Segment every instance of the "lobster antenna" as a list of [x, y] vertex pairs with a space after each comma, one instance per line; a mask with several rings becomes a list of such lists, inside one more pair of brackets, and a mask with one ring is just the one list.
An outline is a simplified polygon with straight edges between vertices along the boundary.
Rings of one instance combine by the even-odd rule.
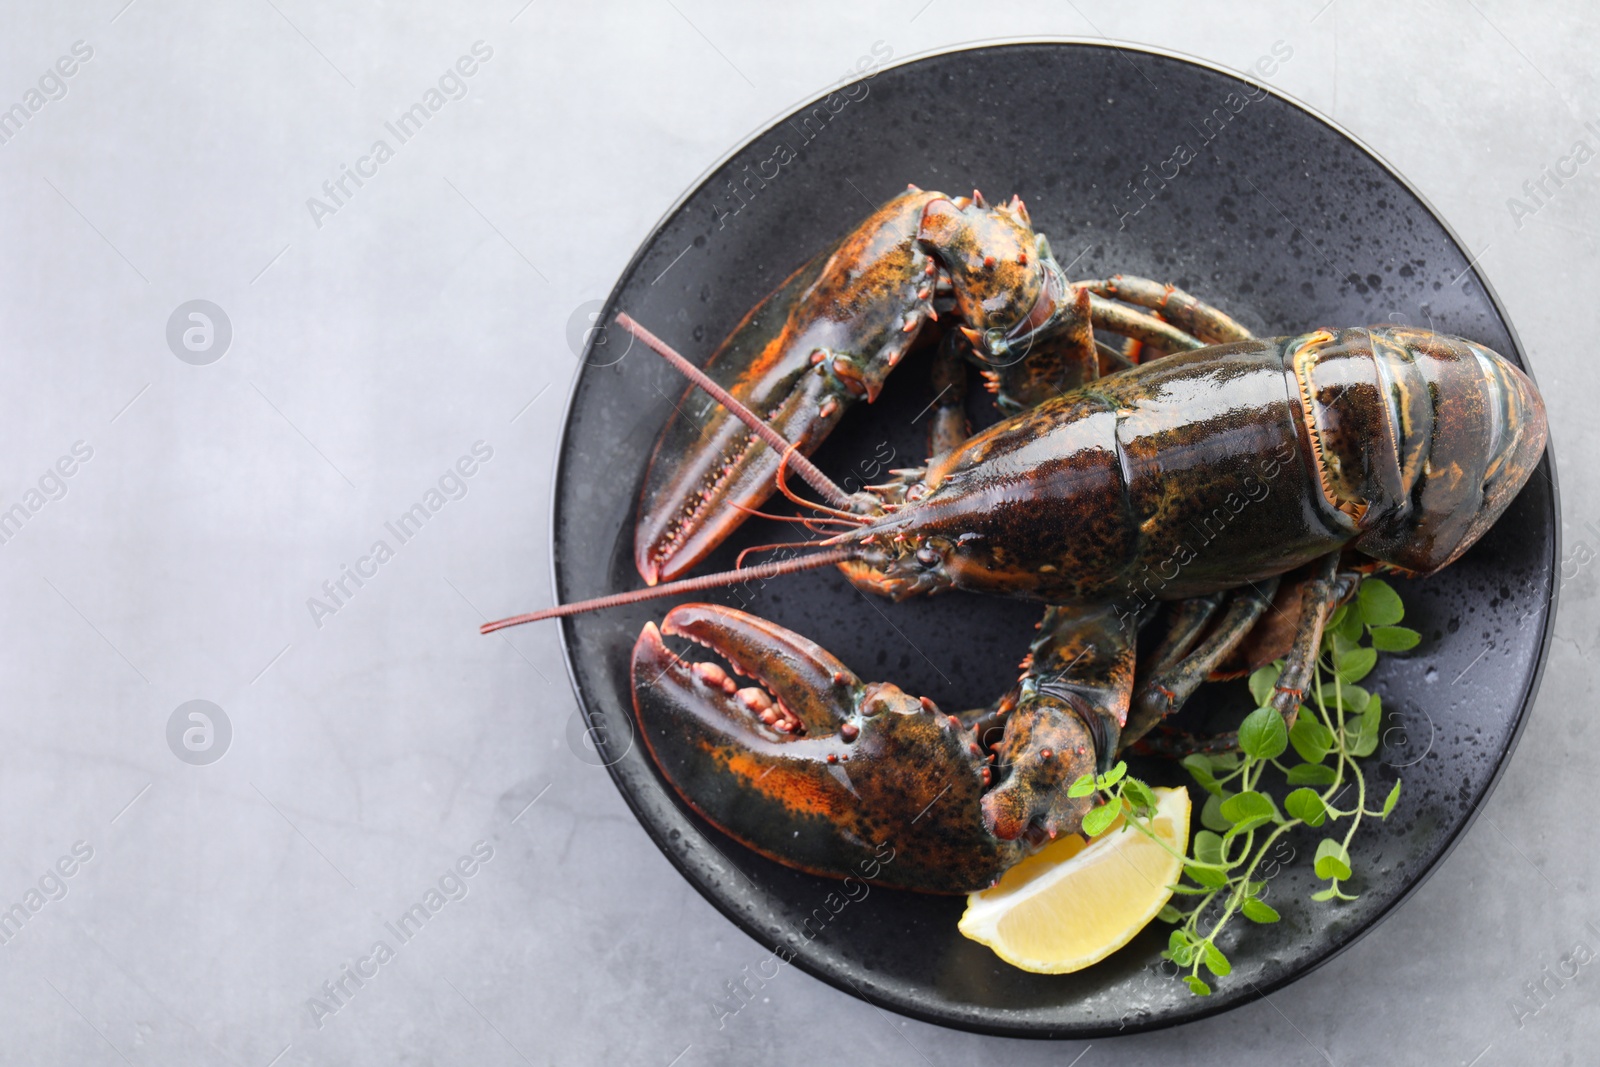
[[754, 433], [775, 450], [782, 453], [804, 480], [835, 508], [846, 511], [850, 509], [851, 498], [784, 437], [759, 416], [665, 342], [625, 313], [618, 313], [616, 322], [652, 349], [692, 382], [710, 395], [727, 410], [747, 425]]
[[752, 567], [696, 577], [573, 603], [558, 605], [538, 611], [486, 623], [480, 626], [480, 633], [488, 634], [511, 626], [578, 614], [681, 594], [757, 580], [823, 567], [846, 561], [853, 554], [850, 548], [838, 548], [791, 559], [760, 564]]
[[744, 560], [749, 554], [777, 549], [809, 548], [827, 544], [832, 538], [805, 542], [781, 542], [753, 545], [745, 548], [736, 556], [735, 571], [741, 570], [744, 566]]

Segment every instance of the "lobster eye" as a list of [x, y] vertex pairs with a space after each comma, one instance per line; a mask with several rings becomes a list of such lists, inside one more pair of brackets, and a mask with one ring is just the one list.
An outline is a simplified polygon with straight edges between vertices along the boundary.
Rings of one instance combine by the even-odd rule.
[[937, 565], [941, 560], [941, 554], [931, 546], [925, 545], [917, 550], [915, 557], [924, 568], [931, 568]]

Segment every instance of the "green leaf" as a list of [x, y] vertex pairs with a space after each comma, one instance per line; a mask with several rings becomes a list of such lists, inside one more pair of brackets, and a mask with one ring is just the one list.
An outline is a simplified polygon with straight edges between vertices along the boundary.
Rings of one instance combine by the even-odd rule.
[[1223, 753], [1209, 753], [1210, 764], [1214, 772], [1231, 772], [1237, 769], [1245, 758], [1235, 750]]
[[1157, 916], [1159, 920], [1170, 923], [1182, 921], [1185, 917], [1184, 913], [1171, 905], [1169, 904], [1163, 906]]
[[1374, 696], [1371, 700], [1365, 713], [1354, 723], [1347, 723], [1346, 730], [1348, 741], [1351, 755], [1361, 758], [1371, 755], [1378, 747], [1382, 716], [1381, 698]]
[[1222, 817], [1220, 809], [1225, 797], [1232, 794], [1225, 794], [1219, 791], [1219, 793], [1208, 796], [1201, 813], [1201, 823], [1208, 829], [1220, 833], [1228, 831], [1231, 825], [1226, 819]]
[[1290, 743], [1298, 754], [1308, 763], [1315, 764], [1321, 762], [1333, 748], [1335, 739], [1331, 731], [1309, 713], [1303, 713], [1297, 716], [1295, 724], [1288, 734]]
[[1120, 761], [1100, 779], [1100, 785], [1102, 789], [1108, 790], [1125, 776], [1127, 768], [1126, 762]]
[[1210, 994], [1211, 990], [1207, 983], [1192, 974], [1185, 977], [1185, 983], [1193, 994], [1200, 996], [1205, 996]]
[[1092, 809], [1083, 817], [1082, 828], [1087, 835], [1092, 838], [1097, 837], [1109, 829], [1121, 811], [1121, 805], [1118, 801], [1100, 805]]
[[1245, 718], [1238, 731], [1240, 749], [1250, 757], [1263, 760], [1276, 758], [1286, 749], [1288, 742], [1288, 731], [1280, 713], [1269, 707], [1257, 708]]
[[1327, 888], [1312, 894], [1311, 899], [1315, 901], [1324, 901], [1332, 899], [1338, 894], [1336, 887], [1330, 886]]
[[1260, 900], [1253, 898], [1247, 898], [1241, 906], [1241, 913], [1249, 920], [1259, 923], [1270, 923], [1279, 921], [1280, 917], [1278, 912]]
[[1176, 894], [1192, 896], [1205, 896], [1212, 892], [1212, 888], [1208, 887], [1200, 887], [1190, 886], [1182, 883], [1178, 883], [1166, 887]]
[[1324, 629], [1325, 634], [1339, 632], [1351, 612], [1351, 605], [1343, 604], [1337, 607], [1326, 623]]
[[1182, 929], [1176, 929], [1169, 933], [1168, 947], [1163, 954], [1181, 966], [1188, 966], [1193, 961], [1194, 947], [1187, 932]]
[[1307, 763], [1290, 767], [1285, 777], [1289, 785], [1331, 785], [1336, 779], [1335, 769], [1319, 764], [1311, 764]]
[[1335, 653], [1335, 663], [1336, 673], [1341, 683], [1348, 684], [1358, 682], [1368, 674], [1376, 664], [1377, 652], [1373, 648], [1358, 647], [1343, 653]]
[[1086, 773], [1073, 782], [1068, 791], [1068, 796], [1074, 798], [1086, 797], [1093, 794], [1096, 790], [1094, 775]]
[[1409, 628], [1394, 626], [1373, 627], [1371, 631], [1372, 646], [1377, 650], [1387, 652], [1401, 652], [1410, 650], [1420, 644], [1421, 634]]
[[1223, 837], [1225, 847], [1235, 839], [1273, 821], [1269, 816], [1252, 816], [1233, 825]]
[[1184, 869], [1186, 874], [1196, 883], [1209, 889], [1221, 888], [1227, 884], [1228, 878], [1223, 872], [1209, 868], [1198, 867], [1191, 865], [1186, 865]]
[[1281, 668], [1275, 664], [1269, 664], [1258, 669], [1249, 676], [1248, 686], [1257, 707], [1267, 706], [1273, 694], [1275, 685], [1281, 673]]
[[1391, 626], [1400, 622], [1404, 616], [1404, 608], [1400, 597], [1394, 589], [1381, 579], [1367, 578], [1359, 587], [1356, 603], [1361, 619], [1366, 625], [1372, 627]]
[[1314, 790], [1302, 787], [1292, 791], [1284, 800], [1285, 812], [1312, 827], [1320, 826], [1326, 819], [1326, 808], [1320, 795]]
[[1315, 856], [1314, 869], [1318, 878], [1327, 879], [1348, 879], [1351, 875], [1349, 857], [1344, 845], [1337, 840], [1329, 838], [1320, 841]]
[[[1342, 707], [1347, 711], [1357, 713], [1363, 712], [1370, 702], [1371, 696], [1367, 690], [1360, 686], [1352, 683], [1348, 684], [1342, 683], [1337, 689], [1336, 695], [1338, 706]], [[1325, 696], [1329, 692], [1325, 689]]]
[[1220, 795], [1222, 789], [1212, 772], [1212, 766], [1210, 761], [1206, 756], [1196, 754], [1185, 757], [1181, 762], [1200, 786], [1214, 795]]
[[1215, 976], [1223, 977], [1231, 973], [1231, 965], [1227, 958], [1211, 941], [1208, 940], [1202, 943], [1203, 963]]
[[1271, 800], [1265, 795], [1256, 791], [1247, 791], [1236, 794], [1221, 804], [1221, 815], [1230, 822], [1236, 824], [1249, 819], [1271, 819], [1276, 817], [1277, 811]]
[[1358, 611], [1352, 610], [1348, 611], [1338, 627], [1333, 628], [1336, 635], [1344, 640], [1347, 647], [1352, 647], [1358, 643], [1363, 635], [1365, 625]]
[[1344, 739], [1343, 747], [1353, 755], [1353, 750], [1359, 741], [1360, 735], [1365, 723], [1366, 716], [1362, 714], [1347, 714], [1344, 719], [1342, 735]]
[[1389, 816], [1396, 807], [1401, 791], [1401, 781], [1397, 779], [1385, 800], [1381, 810], [1381, 817], [1385, 819]]
[[1125, 804], [1131, 804], [1136, 813], [1154, 810], [1157, 805], [1157, 800], [1149, 787], [1139, 779], [1129, 777], [1124, 781], [1122, 796]]
[[1193, 848], [1193, 857], [1196, 862], [1208, 864], [1219, 864], [1223, 863], [1222, 839], [1218, 834], [1208, 830], [1201, 830], [1196, 833]]

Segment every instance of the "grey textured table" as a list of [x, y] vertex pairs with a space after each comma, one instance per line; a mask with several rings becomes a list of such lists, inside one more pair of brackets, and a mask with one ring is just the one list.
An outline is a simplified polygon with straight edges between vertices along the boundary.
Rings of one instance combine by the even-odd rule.
[[[945, 0], [793, 6], [776, 15], [711, 0], [650, 0], [561, 13], [545, 3], [349, 5], [286, 0], [5, 4], [0, 50], [0, 557], [7, 695], [0, 766], [0, 907], [24, 910], [0, 931], [0, 1060], [34, 1064], [813, 1063], [1285, 1063], [1478, 1065], [1577, 1062], [1600, 1022], [1591, 962], [1600, 945], [1595, 838], [1587, 817], [1600, 512], [1592, 503], [1593, 329], [1600, 100], [1593, 61], [1600, 22], [1578, 2], [1544, 8], [1466, 0], [1416, 10], [1365, 0], [1123, 7], [1016, 4], [990, 14]], [[996, 1041], [892, 1017], [789, 968], [732, 1017], [710, 1007], [763, 950], [716, 913], [661, 858], [585, 748], [552, 627], [478, 638], [478, 621], [548, 601], [548, 486], [562, 400], [577, 365], [568, 340], [657, 218], [706, 167], [772, 116], [836, 82], [876, 45], [901, 58], [971, 40], [1024, 35], [1103, 36], [1175, 49], [1242, 71], [1282, 41], [1292, 52], [1270, 84], [1334, 118], [1405, 173], [1467, 241], [1520, 331], [1549, 404], [1567, 514], [1558, 640], [1516, 760], [1468, 836], [1437, 875], [1379, 931], [1309, 978], [1237, 1012], [1176, 1030], [1085, 1044]]]

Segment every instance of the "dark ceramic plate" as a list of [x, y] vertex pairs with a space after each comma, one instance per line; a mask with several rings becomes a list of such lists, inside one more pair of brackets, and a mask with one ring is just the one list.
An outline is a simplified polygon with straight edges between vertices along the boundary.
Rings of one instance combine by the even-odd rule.
[[[1177, 57], [1090, 43], [1027, 42], [949, 51], [883, 70], [829, 107], [812, 102], [759, 133], [708, 174], [646, 240], [605, 304], [604, 321], [624, 309], [698, 361], [784, 276], [909, 182], [950, 192], [1020, 193], [1074, 279], [1124, 272], [1170, 281], [1220, 305], [1262, 336], [1402, 320], [1474, 339], [1522, 363], [1512, 329], [1458, 241], [1412, 189], [1369, 151], [1306, 109], [1220, 70]], [[1378, 923], [1433, 871], [1474, 818], [1508, 758], [1533, 698], [1553, 618], [1558, 526], [1552, 465], [1548, 456], [1514, 505], [1479, 544], [1440, 576], [1400, 587], [1423, 644], [1410, 654], [1387, 657], [1369, 682], [1392, 712], [1370, 774], [1382, 790], [1401, 775], [1405, 799], [1391, 820], [1362, 831], [1353, 844], [1356, 902], [1311, 904], [1310, 839], [1296, 839], [1268, 893], [1284, 921], [1230, 930], [1233, 972], [1210, 998], [1196, 998], [1161, 970], [1165, 926], [1156, 923], [1103, 963], [1075, 975], [1041, 977], [1014, 969], [956, 932], [965, 899], [880, 890], [834, 914], [822, 905], [838, 884], [777, 866], [724, 837], [684, 807], [634, 740], [627, 662], [639, 627], [668, 609], [662, 602], [571, 619], [562, 625], [569, 670], [598, 746], [627, 802], [669, 859], [712, 903], [768, 950], [787, 948], [795, 964], [846, 991], [907, 1015], [970, 1030], [1018, 1036], [1084, 1037], [1160, 1027], [1204, 1016], [1265, 994], [1318, 966]], [[555, 489], [553, 575], [562, 602], [639, 586], [630, 555], [636, 500], [651, 447], [684, 385], [666, 365], [616, 332], [588, 352], [569, 401]], [[832, 570], [774, 580], [758, 592], [751, 610], [819, 639], [866, 677], [888, 679], [951, 708], [984, 705], [1010, 684], [1040, 610], [1032, 604], [958, 594], [896, 605], [863, 597]], [[864, 461], [921, 462], [926, 430], [917, 417], [931, 398], [925, 366], [908, 360], [876, 406], [853, 410], [816, 458], [842, 481]], [[740, 546], [790, 536], [754, 521], [700, 569], [726, 568]], [[1213, 685], [1205, 695], [1212, 709], [1248, 704], [1242, 691]], [[1175, 785], [1184, 776], [1173, 764], [1145, 767], [1144, 774]]]

